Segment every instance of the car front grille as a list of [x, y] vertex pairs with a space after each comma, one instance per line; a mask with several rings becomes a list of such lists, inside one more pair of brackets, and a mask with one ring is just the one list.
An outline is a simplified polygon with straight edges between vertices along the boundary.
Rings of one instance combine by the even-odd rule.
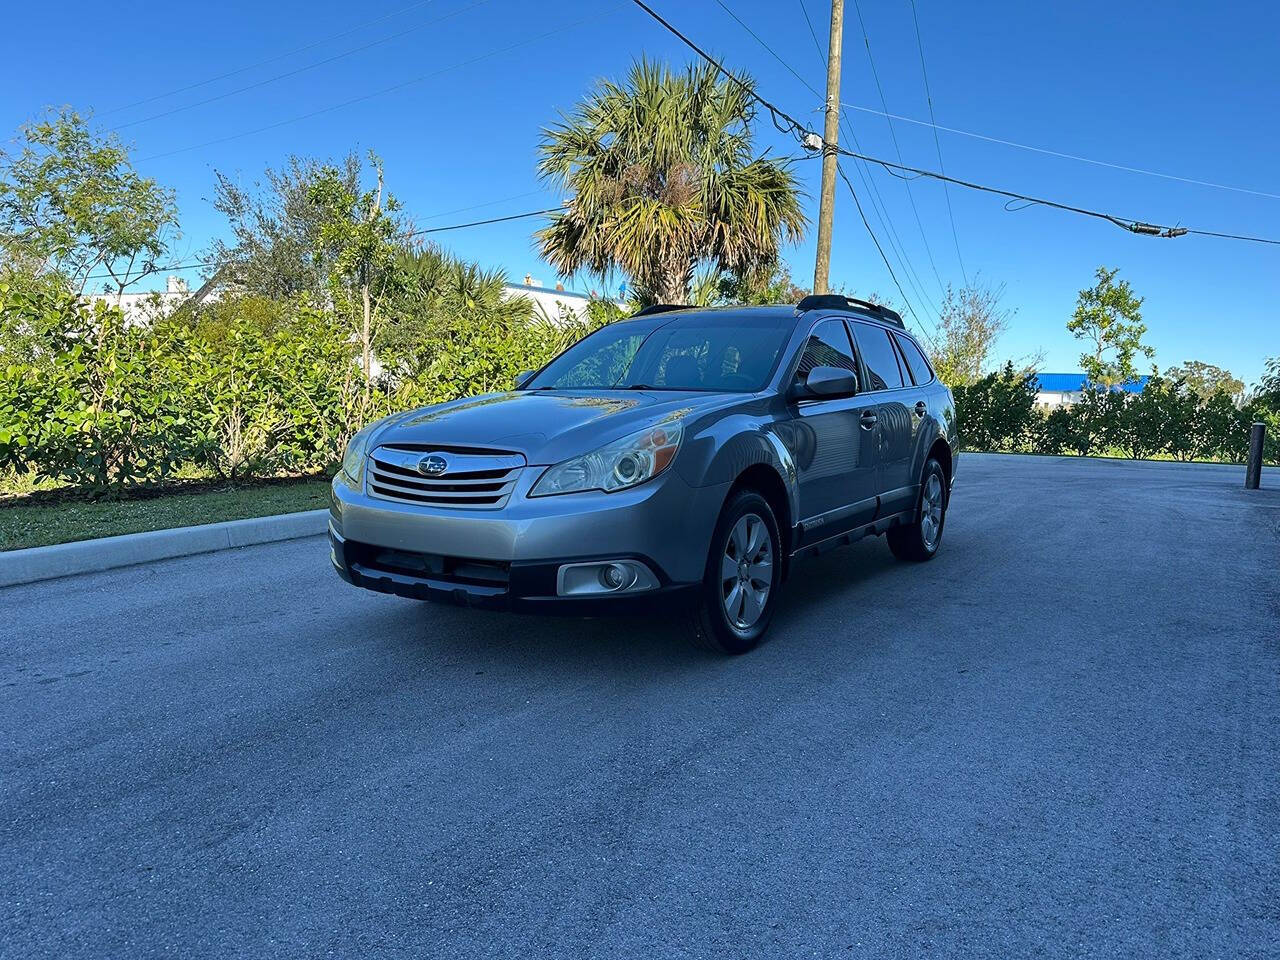
[[[432, 447], [419, 444], [381, 445], [371, 453], [368, 463], [368, 484], [371, 495], [394, 501], [448, 508], [497, 509], [506, 504], [525, 460], [521, 454], [508, 451], [485, 451], [475, 448]], [[421, 467], [428, 461], [443, 462], [443, 469], [427, 474]]]

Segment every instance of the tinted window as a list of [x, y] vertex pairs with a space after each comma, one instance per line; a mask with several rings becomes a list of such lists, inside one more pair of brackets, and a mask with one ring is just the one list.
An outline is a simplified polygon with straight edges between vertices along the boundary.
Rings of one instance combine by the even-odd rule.
[[833, 319], [820, 322], [814, 329], [805, 346], [797, 372], [797, 379], [801, 380], [814, 368], [820, 366], [830, 366], [852, 371], [856, 377], [858, 372], [850, 341], [843, 321]]
[[852, 323], [858, 348], [868, 372], [869, 382], [867, 389], [872, 390], [890, 389], [903, 386], [904, 382], [895, 351], [889, 338], [890, 334], [884, 329], [861, 323]]
[[916, 344], [911, 339], [904, 336], [895, 334], [895, 338], [907, 363], [911, 377], [917, 386], [928, 382], [934, 377], [926, 359]]
[[653, 389], [752, 392], [763, 388], [792, 329], [792, 319], [748, 314], [718, 313], [646, 318], [616, 322], [577, 342], [547, 366], [522, 389], [622, 389], [641, 386]]

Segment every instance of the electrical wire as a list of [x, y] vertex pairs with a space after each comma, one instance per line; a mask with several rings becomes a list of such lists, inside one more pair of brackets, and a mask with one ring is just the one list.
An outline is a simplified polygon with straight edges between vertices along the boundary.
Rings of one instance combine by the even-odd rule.
[[[931, 122], [936, 122], [917, 11], [916, 0], [910, 0], [914, 28], [922, 75]], [[948, 185], [944, 181], [943, 188], [957, 259], [967, 289], [969, 283], [960, 246]], [[940, 172], [946, 173], [936, 124], [932, 129]]]
[[824, 149], [833, 149], [839, 154], [878, 164], [887, 170], [894, 169], [927, 177], [968, 188], [987, 192], [1104, 220], [1133, 233], [1152, 236], [1175, 237], [1191, 234], [1275, 245], [1280, 245], [1280, 239], [1276, 239], [1175, 226], [1163, 226], [1009, 191], [886, 160], [825, 143], [818, 134], [756, 92], [750, 84], [733, 74], [657, 13], [643, 0], [631, 0], [726, 77], [739, 85], [755, 100], [770, 111], [776, 125], [779, 117], [787, 121], [791, 133], [803, 144], [816, 139]]
[[325, 58], [267, 78], [187, 104], [182, 105], [141, 118], [117, 125], [118, 130], [149, 122], [209, 104], [295, 76], [397, 39], [452, 18], [484, 4], [491, 0], [476, 0], [469, 5], [395, 33], [340, 52]]
[[[887, 101], [870, 45], [868, 33], [858, 0], [853, 0], [854, 9], [863, 35], [866, 52], [873, 77], [881, 103], [887, 113]], [[904, 181], [904, 187], [925, 248], [926, 254], [940, 291], [945, 293], [945, 288], [936, 265], [909, 182]], [[904, 160], [892, 119], [886, 119], [894, 149], [900, 163]]]
[[[881, 224], [890, 234], [889, 241], [894, 252], [908, 273], [908, 282], [913, 284], [918, 294], [936, 313], [936, 306], [930, 301], [916, 272], [904, 252], [905, 248], [887, 216], [887, 207], [875, 188], [874, 181], [869, 181], [864, 171], [865, 164], [861, 166], [855, 163], [855, 169], [872, 194], [872, 210]], [[717, 4], [746, 31], [776, 60], [816, 97], [825, 99], [819, 90], [801, 75], [758, 34], [721, 0], [716, 0]], [[801, 6], [820, 60], [825, 70], [826, 60], [806, 8], [801, 0]], [[861, 149], [855, 134], [842, 117], [841, 122], [857, 147]], [[876, 202], [877, 198], [886, 213], [882, 213]], [[898, 246], [893, 246], [896, 238]]]
[[548, 215], [559, 212], [564, 209], [563, 205], [560, 206], [500, 217], [438, 227], [419, 229], [403, 235], [407, 238], [479, 226], [506, 222]]
[[237, 68], [209, 78], [96, 113], [99, 118], [183, 93], [247, 72], [258, 67], [279, 61], [322, 45], [328, 42], [354, 34], [367, 27], [396, 17], [425, 6], [434, 0], [420, 0], [407, 6], [361, 23], [354, 27], [323, 37], [304, 45]]
[[953, 127], [898, 114], [887, 114], [883, 111], [854, 103], [842, 101], [840, 106], [853, 110], [878, 116], [886, 116], [899, 121], [932, 128], [944, 132], [1063, 159], [1071, 160], [1115, 170], [1164, 179], [1176, 182], [1280, 200], [1280, 194], [1176, 175], [1097, 159], [1036, 146]]
[[[841, 165], [837, 162], [836, 168], [838, 173], [848, 189], [854, 201], [863, 223], [875, 245], [877, 250], [907, 309], [915, 320], [919, 323], [918, 313], [911, 304], [889, 261], [866, 216], [856, 191]], [[929, 340], [936, 350], [936, 345], [926, 329], [921, 326], [921, 330]]]
[[1184, 227], [1179, 225], [1169, 226], [1151, 223], [1048, 199], [1040, 198], [960, 179], [932, 171], [912, 167], [849, 151], [844, 148], [836, 148], [840, 154], [860, 158], [887, 168], [891, 167], [972, 189], [1005, 197], [1015, 201], [1027, 201], [1027, 206], [1040, 205], [1103, 220], [1132, 233], [1170, 238], [1186, 235], [1196, 235], [1238, 240], [1280, 246], [1280, 239], [1237, 234]]
[[444, 68], [402, 81], [386, 87], [298, 115], [270, 123], [262, 126], [142, 158], [137, 162], [147, 162], [201, 149], [286, 126], [378, 97], [446, 74], [504, 54], [579, 26], [585, 23], [602, 19], [615, 13], [617, 9], [608, 9], [580, 18], [560, 27], [531, 36], [501, 48], [484, 53]]
[[[418, 236], [544, 216], [561, 211], [564, 206], [559, 206], [500, 217], [435, 227], [420, 229], [397, 235], [405, 239]], [[217, 265], [222, 262], [214, 258], [196, 261], [158, 266], [151, 273], [177, 272]], [[90, 273], [84, 280], [101, 279], [113, 279], [109, 273], [94, 274]]]
[[[854, 168], [868, 193], [868, 198], [875, 216], [886, 233], [886, 239], [903, 269], [907, 279], [921, 300], [934, 314], [938, 313], [937, 307], [928, 296], [916, 270], [906, 253], [906, 248], [888, 214], [888, 208], [865, 162], [855, 161]], [[820, 64], [826, 70], [827, 57], [823, 50], [804, 0], [798, 0]], [[862, 150], [855, 128], [842, 113], [839, 117], [840, 127], [852, 141], [858, 150]], [[815, 96], [823, 97], [815, 88], [809, 86]]]

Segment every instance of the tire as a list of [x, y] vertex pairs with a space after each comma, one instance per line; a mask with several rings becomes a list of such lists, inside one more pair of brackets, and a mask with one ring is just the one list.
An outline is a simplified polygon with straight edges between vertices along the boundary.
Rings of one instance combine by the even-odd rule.
[[[693, 617], [692, 637], [696, 645], [729, 655], [746, 653], [757, 645], [767, 631], [775, 610], [783, 566], [780, 537], [774, 513], [765, 498], [753, 490], [740, 490], [731, 495], [722, 510], [713, 533], [699, 601]], [[755, 562], [739, 563], [735, 569], [729, 570], [745, 545], [749, 552], [741, 559]], [[730, 609], [735, 607], [740, 619], [731, 619]], [[737, 600], [730, 602], [736, 589]]]
[[902, 560], [921, 562], [932, 559], [940, 549], [949, 499], [945, 473], [937, 459], [929, 458], [922, 471], [920, 489], [913, 522], [890, 528], [886, 534], [888, 545], [894, 556]]

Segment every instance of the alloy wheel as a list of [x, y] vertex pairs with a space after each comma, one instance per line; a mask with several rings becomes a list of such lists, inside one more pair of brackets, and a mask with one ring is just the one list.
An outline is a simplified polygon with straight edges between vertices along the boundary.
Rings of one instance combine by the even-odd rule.
[[748, 513], [738, 519], [731, 531], [727, 541], [721, 567], [722, 602], [729, 623], [738, 630], [748, 630], [759, 620], [764, 611], [772, 584], [774, 551], [772, 537], [767, 524], [758, 514]]
[[929, 550], [933, 550], [939, 538], [942, 526], [944, 495], [941, 477], [936, 472], [930, 474], [925, 483], [921, 507], [921, 531], [924, 544]]

